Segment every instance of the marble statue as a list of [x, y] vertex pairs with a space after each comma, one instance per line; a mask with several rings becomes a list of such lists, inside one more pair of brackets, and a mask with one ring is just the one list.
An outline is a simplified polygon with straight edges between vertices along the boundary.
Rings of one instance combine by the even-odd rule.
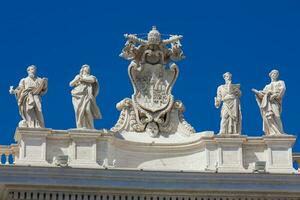
[[72, 96], [72, 100], [75, 112], [76, 122], [77, 128], [94, 129], [94, 119], [101, 119], [102, 117], [100, 110], [96, 103], [96, 97], [99, 91], [99, 86], [98, 81], [96, 77], [90, 74], [90, 66], [85, 64], [81, 68], [80, 73], [70, 82], [70, 86], [75, 88], [71, 92]]
[[19, 123], [19, 127], [39, 128], [43, 128], [45, 127], [43, 115], [42, 110], [41, 100], [41, 96], [45, 94], [47, 91], [48, 86], [48, 82], [47, 78], [41, 78], [36, 76], [37, 69], [35, 65], [30, 65], [27, 69], [28, 76], [20, 80], [19, 85], [15, 90], [12, 85], [10, 88], [9, 93], [15, 95], [16, 97], [20, 115], [21, 115], [22, 119]]
[[266, 135], [277, 135], [284, 134], [283, 127], [281, 119], [282, 105], [282, 100], [286, 89], [284, 81], [280, 80], [278, 80], [279, 75], [279, 71], [277, 70], [272, 70], [269, 74], [271, 81], [272, 82], [267, 85], [266, 85], [264, 89], [260, 91], [253, 89], [252, 90], [255, 94], [256, 100], [258, 104], [261, 114], [263, 121], [263, 131], [264, 131]]
[[[147, 40], [139, 38], [137, 34], [124, 34], [127, 41], [120, 55], [123, 58], [131, 61], [128, 68], [129, 76], [133, 86], [134, 92], [131, 99], [127, 98], [118, 103], [117, 107], [121, 112], [120, 117], [117, 123], [112, 129], [112, 131], [119, 132], [125, 131], [130, 132], [145, 132], [157, 126], [157, 130], [150, 134], [154, 137], [161, 133], [175, 133], [180, 129], [182, 134], [189, 135], [195, 132], [192, 126], [184, 120], [182, 113], [184, 111], [181, 101], [176, 101], [171, 93], [173, 86], [178, 76], [179, 72], [178, 66], [172, 62], [181, 60], [185, 58], [182, 50], [180, 41], [183, 37], [179, 35], [171, 35], [166, 39], [162, 39], [160, 33], [154, 26], [147, 36]], [[169, 67], [165, 66], [169, 63]]]
[[219, 134], [241, 134], [241, 121], [242, 117], [241, 113], [240, 100], [241, 92], [240, 88], [240, 84], [232, 84], [232, 75], [229, 71], [222, 75], [225, 81], [225, 84], [218, 87], [217, 91], [217, 95], [215, 98], [215, 107], [218, 108], [222, 105], [221, 112], [221, 118], [220, 129]]

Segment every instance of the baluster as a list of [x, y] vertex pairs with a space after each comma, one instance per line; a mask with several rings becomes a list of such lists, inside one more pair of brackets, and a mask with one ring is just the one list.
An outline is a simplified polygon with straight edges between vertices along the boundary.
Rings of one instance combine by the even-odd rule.
[[3, 157], [3, 152], [0, 151], [0, 165], [3, 165], [5, 163], [2, 161]]
[[9, 161], [9, 152], [6, 152], [5, 155], [6, 160], [5, 165], [9, 165], [10, 164]]
[[15, 154], [13, 152], [12, 157], [12, 164], [15, 164]]

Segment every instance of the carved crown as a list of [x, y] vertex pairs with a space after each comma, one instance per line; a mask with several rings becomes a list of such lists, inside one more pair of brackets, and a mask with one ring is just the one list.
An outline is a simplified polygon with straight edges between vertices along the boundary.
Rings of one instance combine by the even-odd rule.
[[161, 41], [161, 35], [157, 29], [156, 30], [156, 26], [153, 26], [152, 29], [148, 34], [148, 43], [151, 44], [159, 44]]

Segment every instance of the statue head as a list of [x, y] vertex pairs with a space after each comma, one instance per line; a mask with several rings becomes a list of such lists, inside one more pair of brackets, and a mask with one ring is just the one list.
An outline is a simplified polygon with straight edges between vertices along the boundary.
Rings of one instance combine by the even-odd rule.
[[269, 77], [270, 77], [272, 81], [276, 81], [278, 79], [279, 75], [279, 71], [274, 69], [269, 73]]
[[156, 137], [158, 135], [159, 131], [159, 129], [157, 123], [153, 122], [151, 122], [147, 124], [146, 129], [146, 133], [147, 133], [152, 137]]
[[227, 72], [223, 74], [223, 77], [226, 83], [229, 82], [231, 82], [232, 78], [232, 74], [229, 72]]
[[80, 75], [90, 75], [90, 66], [86, 64], [85, 64], [83, 65], [82, 66], [80, 71]]
[[161, 40], [161, 36], [159, 32], [156, 28], [157, 27], [153, 26], [152, 29], [148, 34], [148, 38], [147, 41], [148, 39], [148, 44], [160, 44]]
[[37, 69], [35, 65], [31, 65], [27, 67], [27, 72], [29, 77], [33, 78], [37, 75], [36, 74]]

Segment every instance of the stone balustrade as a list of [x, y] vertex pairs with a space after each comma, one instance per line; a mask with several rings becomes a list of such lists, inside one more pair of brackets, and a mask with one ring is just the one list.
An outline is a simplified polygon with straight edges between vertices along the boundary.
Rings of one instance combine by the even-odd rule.
[[[17, 144], [13, 144], [9, 145], [0, 145], [0, 158], [1, 156], [0, 163], [2, 165], [14, 165], [15, 163], [15, 158], [19, 151], [18, 146]], [[293, 166], [297, 169], [296, 170], [300, 171], [300, 153], [297, 152], [292, 154], [293, 162], [294, 163], [296, 163], [296, 166]]]
[[293, 162], [295, 163], [296, 162], [298, 166], [297, 165], [298, 169], [297, 169], [300, 173], [300, 153], [293, 153]]
[[18, 148], [17, 144], [13, 144], [11, 145], [0, 145], [0, 164], [3, 165], [13, 165], [15, 162], [15, 158], [17, 151], [18, 153]]
[[285, 173], [292, 174], [298, 172], [293, 168], [292, 147], [296, 138], [291, 135], [277, 136], [249, 137], [245, 135], [227, 136], [217, 135], [212, 132], [202, 132], [190, 137], [181, 137], [172, 135], [168, 138], [152, 138], [141, 135], [134, 135], [134, 138], [129, 135], [119, 135], [113, 132], [105, 130], [93, 130], [75, 129], [63, 130], [19, 128], [16, 131], [15, 138], [18, 144], [19, 153], [15, 157], [15, 165], [20, 166], [37, 166], [48, 167], [67, 166], [73, 168], [110, 168], [144, 170], [190, 171], [209, 172], [254, 173], [257, 162], [265, 162], [265, 167], [263, 171], [269, 173]]

